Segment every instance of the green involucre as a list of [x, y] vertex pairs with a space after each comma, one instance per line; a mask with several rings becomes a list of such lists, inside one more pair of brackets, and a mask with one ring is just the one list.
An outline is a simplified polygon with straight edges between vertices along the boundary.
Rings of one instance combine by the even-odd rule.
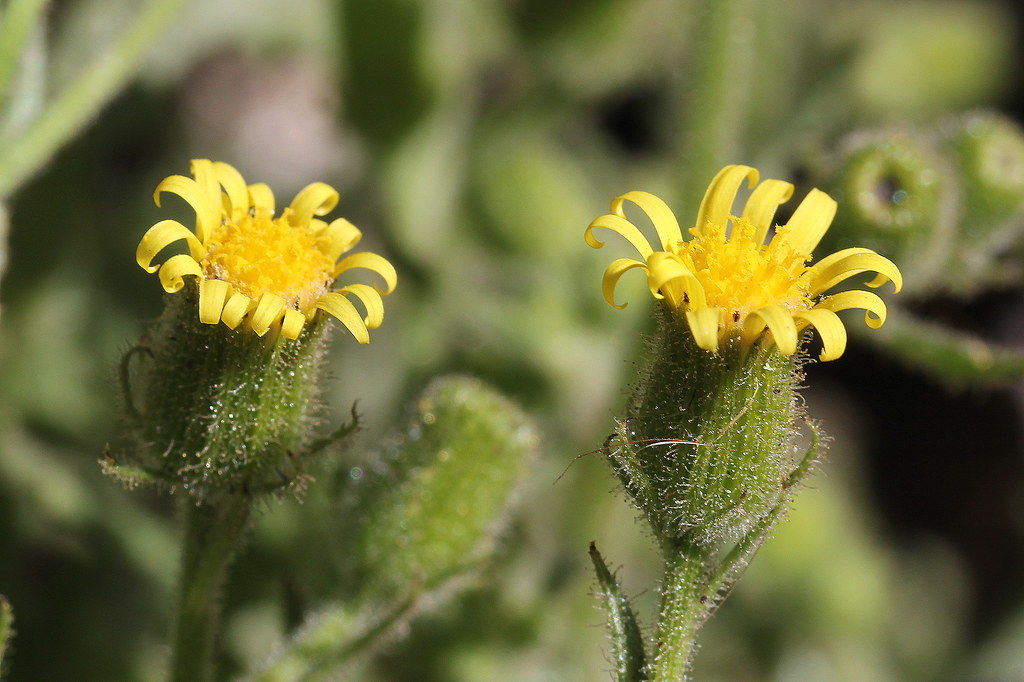
[[107, 470], [132, 482], [152, 482], [191, 493], [201, 499], [215, 491], [265, 492], [284, 489], [299, 480], [310, 439], [310, 429], [317, 405], [318, 376], [327, 327], [321, 321], [307, 327], [297, 341], [258, 337], [250, 332], [198, 322], [195, 286], [169, 297], [164, 314], [125, 357], [123, 370], [126, 410], [134, 441], [114, 454]]
[[796, 432], [798, 412], [795, 395], [799, 361], [762, 342], [756, 344], [744, 358], [735, 339], [715, 354], [697, 347], [683, 320], [665, 306], [658, 306], [659, 329], [651, 350], [653, 356], [632, 395], [626, 418], [618, 423], [616, 435], [609, 443], [608, 456], [615, 471], [665, 546], [686, 543], [707, 544], [736, 540], [779, 504], [786, 494], [785, 481], [797, 462]]

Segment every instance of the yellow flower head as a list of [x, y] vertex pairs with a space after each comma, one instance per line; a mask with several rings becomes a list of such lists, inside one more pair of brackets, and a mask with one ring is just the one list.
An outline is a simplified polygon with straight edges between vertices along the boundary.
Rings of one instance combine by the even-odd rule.
[[[777, 226], [769, 242], [765, 244], [777, 207], [791, 198], [794, 185], [772, 178], [758, 184], [759, 172], [748, 166], [733, 165], [723, 168], [708, 186], [689, 240], [684, 241], [676, 217], [661, 199], [644, 191], [631, 191], [612, 200], [611, 213], [596, 218], [586, 230], [585, 239], [595, 249], [605, 245], [593, 236], [594, 227], [604, 227], [621, 234], [636, 248], [643, 260], [621, 258], [612, 262], [603, 275], [602, 288], [605, 300], [615, 308], [614, 290], [622, 274], [637, 267], [647, 272], [651, 295], [684, 313], [697, 346], [716, 353], [721, 342], [738, 333], [742, 347], [749, 348], [767, 330], [782, 354], [795, 354], [801, 332], [810, 325], [817, 329], [823, 341], [822, 361], [841, 357], [846, 345], [846, 330], [836, 312], [852, 308], [865, 309], [865, 324], [876, 329], [885, 322], [886, 306], [876, 294], [861, 290], [845, 291], [828, 296], [821, 295], [846, 278], [865, 272], [878, 273], [868, 286], [877, 287], [891, 280], [898, 292], [902, 286], [902, 275], [892, 262], [867, 248], [847, 248], [810, 265], [811, 253], [829, 227], [838, 204], [825, 193], [814, 188], [795, 210], [786, 226]], [[655, 250], [637, 227], [624, 217], [624, 202], [633, 202], [648, 215], [661, 241], [661, 250]], [[733, 202], [745, 179], [753, 190], [739, 216], [732, 214]]]
[[[362, 233], [343, 217], [328, 223], [315, 217], [327, 214], [337, 205], [339, 195], [330, 185], [314, 182], [298, 192], [291, 204], [275, 217], [275, 199], [267, 184], [247, 185], [238, 170], [225, 163], [199, 159], [191, 161], [192, 178], [173, 174], [158, 184], [153, 197], [158, 207], [162, 191], [182, 197], [196, 212], [196, 229], [190, 230], [176, 220], [160, 220], [145, 233], [137, 249], [137, 263], [149, 273], [157, 272], [165, 291], [172, 293], [182, 290], [185, 276], [195, 276], [199, 284], [199, 322], [215, 325], [222, 321], [232, 330], [242, 324], [260, 336], [277, 327], [285, 338], [297, 339], [304, 327], [321, 310], [337, 318], [360, 343], [369, 343], [369, 330], [382, 324], [384, 310], [381, 296], [392, 292], [397, 282], [396, 270], [384, 257], [365, 251], [340, 258], [358, 243]], [[336, 276], [356, 268], [371, 270], [384, 278], [385, 288], [354, 283], [332, 291]], [[151, 263], [164, 248], [184, 239], [189, 253], [174, 255], [158, 266]], [[366, 315], [361, 315], [349, 297], [358, 299]]]

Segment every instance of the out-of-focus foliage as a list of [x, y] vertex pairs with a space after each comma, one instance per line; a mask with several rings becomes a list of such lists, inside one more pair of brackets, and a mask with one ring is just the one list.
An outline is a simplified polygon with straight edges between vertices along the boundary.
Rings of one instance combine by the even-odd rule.
[[[680, 215], [690, 215], [701, 197], [686, 195], [695, 170], [681, 122], [690, 110], [695, 47], [703, 37], [696, 2], [489, 0], [211, 0], [192, 4], [153, 47], [136, 80], [6, 201], [9, 220], [0, 317], [0, 589], [18, 616], [4, 662], [12, 679], [159, 679], [177, 559], [175, 521], [165, 497], [117, 488], [97, 466], [118, 414], [112, 379], [117, 356], [162, 307], [160, 288], [132, 262], [139, 236], [159, 217], [149, 198], [158, 181], [197, 157], [222, 158], [286, 196], [314, 179], [339, 187], [342, 210], [399, 269], [403, 284], [388, 302], [387, 321], [366, 348], [338, 339], [332, 350], [327, 418], [338, 424], [358, 399], [368, 443], [403, 420], [407, 403], [436, 375], [451, 371], [479, 376], [521, 404], [540, 425], [540, 451], [493, 558], [475, 585], [456, 600], [425, 611], [364, 666], [367, 680], [604, 679], [610, 668], [587, 547], [595, 539], [644, 623], [651, 624], [655, 596], [635, 593], [656, 582], [658, 562], [600, 454], [587, 454], [611, 432], [649, 326], [649, 310], [637, 302], [617, 313], [602, 302], [598, 285], [607, 257], [584, 246], [581, 232], [615, 194], [637, 188], [672, 197]], [[808, 370], [807, 410], [836, 438], [831, 453], [743, 581], [707, 626], [695, 675], [702, 680], [1015, 678], [1020, 676], [1024, 495], [1020, 394], [1005, 388], [949, 393], [938, 378], [946, 364], [915, 362], [920, 333], [897, 356], [926, 372], [907, 370], [868, 335], [839, 362]], [[921, 212], [879, 230], [873, 247], [919, 277], [910, 308], [916, 319], [1019, 349], [1023, 330], [1019, 188], [1020, 74], [1014, 68], [1016, 4], [935, 1], [745, 1], [742, 19], [751, 58], [739, 109], [728, 112], [736, 157], [772, 177], [798, 177], [843, 195], [834, 237], [846, 241], [865, 207], [849, 194], [863, 191], [889, 217], [910, 206]], [[318, 606], [319, 595], [344, 593], [332, 566], [327, 479], [374, 459], [357, 447], [315, 475], [303, 505], [290, 499], [270, 504], [233, 570], [223, 647], [231, 673], [252, 669]], [[130, 3], [74, 0], [50, 6], [19, 67], [23, 85], [3, 105], [0, 131], [25, 129], [39, 109], [39, 93], [57, 89], [139, 10]], [[989, 152], [976, 147], [988, 134], [1007, 136]], [[969, 170], [994, 158], [995, 178]]]

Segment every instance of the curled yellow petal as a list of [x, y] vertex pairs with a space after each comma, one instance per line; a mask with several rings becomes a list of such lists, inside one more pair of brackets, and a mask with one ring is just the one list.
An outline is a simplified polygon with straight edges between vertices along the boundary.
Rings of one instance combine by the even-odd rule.
[[236, 220], [249, 209], [249, 191], [244, 179], [237, 169], [224, 162], [213, 162], [213, 170], [219, 185], [223, 187], [228, 199], [232, 219]]
[[816, 308], [809, 310], [797, 312], [793, 317], [803, 324], [799, 325], [801, 329], [809, 325], [816, 329], [822, 340], [822, 350], [819, 356], [821, 361], [829, 361], [837, 359], [844, 353], [847, 341], [847, 333], [845, 327], [840, 319], [833, 311], [821, 308]]
[[618, 282], [622, 275], [630, 270], [638, 267], [646, 269], [646, 265], [644, 262], [626, 258], [620, 258], [612, 262], [606, 270], [602, 278], [602, 294], [606, 302], [613, 307], [617, 309], [624, 309], [628, 304], [624, 303], [620, 305], [616, 304], [614, 298], [614, 292]]
[[306, 225], [315, 215], [320, 216], [327, 214], [337, 205], [339, 198], [338, 192], [330, 186], [321, 182], [314, 182], [299, 191], [291, 203], [291, 212], [289, 216], [289, 222], [294, 226]]
[[682, 234], [677, 220], [674, 214], [665, 202], [657, 196], [645, 191], [630, 191], [615, 198], [611, 203], [611, 209], [612, 213], [625, 219], [623, 203], [628, 200], [635, 204], [648, 215], [658, 235], [663, 248], [667, 248], [668, 245], [682, 240]]
[[801, 254], [811, 254], [829, 228], [837, 210], [837, 202], [824, 192], [817, 189], [812, 189], [796, 209], [787, 224], [783, 237], [795, 252]]
[[153, 192], [154, 203], [159, 207], [161, 193], [166, 192], [178, 195], [190, 205], [196, 213], [196, 228], [195, 235], [203, 243], [221, 221], [221, 210], [219, 194], [212, 194], [205, 189], [195, 180], [179, 175], [172, 175], [161, 181]]
[[249, 325], [258, 336], [264, 336], [271, 326], [281, 318], [286, 308], [286, 303], [282, 297], [269, 293], [264, 293], [261, 297], [254, 310], [250, 319]]
[[160, 267], [159, 278], [164, 289], [169, 293], [174, 293], [181, 290], [184, 285], [184, 276], [202, 276], [202, 269], [198, 262], [189, 255], [180, 254], [170, 258]]
[[887, 314], [887, 307], [880, 297], [871, 292], [860, 290], [848, 290], [826, 297], [817, 304], [814, 309], [822, 309], [837, 312], [848, 309], [865, 309], [865, 324], [874, 329], [880, 328], [885, 322]]
[[281, 328], [281, 335], [286, 338], [294, 340], [298, 338], [306, 322], [306, 318], [300, 311], [289, 308], [284, 311]]
[[371, 252], [361, 252], [348, 256], [338, 263], [333, 274], [336, 277], [347, 270], [359, 268], [367, 269], [377, 273], [385, 280], [386, 289], [382, 290], [375, 285], [374, 288], [383, 295], [388, 295], [393, 291], [397, 283], [397, 274], [392, 264], [383, 257]]
[[698, 347], [711, 352], [718, 352], [719, 329], [724, 311], [718, 308], [703, 308], [686, 312], [687, 321], [695, 342]]
[[648, 272], [648, 284], [651, 294], [656, 298], [665, 298], [673, 307], [696, 310], [707, 307], [704, 290], [699, 280], [674, 253], [660, 251], [652, 254], [646, 264]]
[[149, 273], [154, 273], [159, 269], [159, 265], [153, 266], [152, 262], [156, 255], [166, 247], [176, 241], [184, 239], [187, 243], [190, 255], [193, 259], [198, 261], [204, 254], [204, 247], [194, 233], [179, 222], [174, 220], [162, 220], [151, 227], [144, 235], [137, 248], [136, 255], [137, 263]]
[[701, 203], [694, 229], [702, 233], [708, 223], [716, 225], [724, 225], [732, 213], [732, 207], [737, 193], [744, 180], [748, 180], [748, 186], [752, 188], [756, 185], [759, 175], [758, 171], [748, 166], [740, 165], [731, 165], [723, 168], [715, 177], [710, 184]]
[[272, 215], [274, 214], [276, 209], [275, 200], [272, 190], [264, 183], [255, 183], [247, 187], [248, 198], [248, 202], [250, 206], [257, 210], [263, 210]]
[[869, 249], [854, 247], [836, 252], [824, 258], [809, 269], [811, 296], [823, 293], [840, 282], [852, 276], [865, 272], [875, 272], [879, 275], [868, 285], [875, 287], [891, 280], [894, 284], [894, 292], [898, 292], [902, 287], [902, 276], [898, 268], [889, 260]]
[[593, 236], [593, 227], [604, 227], [610, 229], [624, 237], [631, 244], [636, 248], [640, 255], [645, 260], [653, 253], [653, 249], [645, 236], [635, 225], [621, 216], [610, 214], [605, 214], [595, 219], [587, 228], [584, 235], [586, 243], [593, 248], [601, 248], [605, 244]]
[[338, 218], [326, 226], [324, 230], [325, 235], [330, 239], [330, 246], [327, 251], [328, 257], [335, 262], [343, 254], [349, 251], [361, 240], [362, 234], [360, 230], [345, 218]]
[[792, 355], [797, 349], [797, 332], [792, 313], [782, 305], [771, 305], [752, 312], [748, 314], [744, 323], [743, 332], [744, 342], [749, 345], [754, 343], [766, 327], [771, 333], [774, 341], [780, 352], [785, 355]]
[[369, 335], [365, 323], [353, 304], [343, 295], [335, 292], [331, 292], [321, 297], [315, 307], [326, 312], [339, 320], [350, 332], [357, 341], [362, 344], [369, 343]]
[[358, 298], [366, 311], [366, 315], [363, 319], [364, 323], [368, 329], [373, 329], [378, 327], [382, 324], [384, 317], [384, 305], [380, 294], [373, 287], [362, 284], [352, 284], [339, 289], [336, 293], [343, 295], [352, 294]]
[[213, 279], [201, 281], [199, 291], [199, 321], [206, 324], [217, 324], [220, 320], [227, 299], [231, 292], [231, 287], [229, 283], [221, 280]]
[[763, 243], [768, 232], [773, 226], [772, 222], [779, 205], [789, 200], [793, 194], [794, 186], [790, 183], [775, 179], [766, 179], [756, 187], [746, 203], [741, 217], [749, 221], [756, 229], [752, 239], [755, 243]]
[[239, 292], [233, 292], [224, 307], [221, 318], [225, 325], [232, 329], [236, 328], [242, 321], [250, 310], [254, 308], [256, 304], [247, 296]]

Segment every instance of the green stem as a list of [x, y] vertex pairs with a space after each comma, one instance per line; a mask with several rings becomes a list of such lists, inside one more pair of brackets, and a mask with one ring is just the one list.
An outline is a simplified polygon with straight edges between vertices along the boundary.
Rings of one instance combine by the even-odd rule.
[[371, 612], [377, 607], [343, 606], [333, 607], [318, 615], [313, 616], [283, 651], [278, 654], [263, 670], [246, 679], [262, 682], [274, 682], [299, 679], [312, 680], [327, 678], [334, 679], [339, 668], [359, 654], [370, 650], [389, 635], [402, 623], [407, 621], [410, 615], [420, 604], [421, 594], [415, 593], [382, 613]]
[[682, 181], [683, 201], [696, 201], [702, 196], [708, 181], [723, 164], [736, 161], [735, 155], [742, 150], [741, 136], [753, 50], [755, 22], [751, 16], [756, 0], [702, 0], [695, 11], [694, 30], [694, 49], [687, 87], [683, 89], [685, 101], [681, 133], [684, 144], [681, 156], [685, 164]]
[[213, 678], [213, 656], [215, 640], [219, 633], [222, 589], [230, 563], [239, 548], [250, 517], [252, 499], [246, 494], [230, 494], [217, 498], [210, 498], [201, 504], [186, 496], [182, 500], [184, 531], [179, 591], [179, 602], [169, 678], [178, 682], [203, 682]]
[[[739, 575], [762, 544], [772, 529], [788, 508], [790, 500], [789, 493], [736, 544], [714, 570], [707, 581], [707, 593], [711, 599], [716, 599]], [[820, 453], [821, 443], [821, 434], [817, 426], [809, 424], [812, 434], [812, 442], [800, 462], [787, 479], [785, 486], [786, 490], [790, 491], [801, 482], [810, 472]]]
[[0, 105], [5, 101], [8, 88], [19, 63], [22, 51], [41, 15], [47, 0], [11, 0], [0, 14]]
[[7, 197], [43, 166], [60, 146], [72, 138], [128, 81], [155, 40], [176, 16], [186, 0], [152, 0], [145, 7], [135, 22], [115, 43], [110, 49], [105, 50], [48, 105], [42, 115], [22, 134], [13, 139], [3, 140], [0, 150], [0, 197]]
[[684, 544], [673, 547], [667, 560], [661, 590], [661, 604], [658, 622], [657, 638], [653, 648], [655, 652], [650, 679], [654, 682], [677, 682], [685, 680], [696, 650], [697, 634], [713, 595], [705, 595], [706, 562], [709, 558], [704, 548], [694, 544]]

